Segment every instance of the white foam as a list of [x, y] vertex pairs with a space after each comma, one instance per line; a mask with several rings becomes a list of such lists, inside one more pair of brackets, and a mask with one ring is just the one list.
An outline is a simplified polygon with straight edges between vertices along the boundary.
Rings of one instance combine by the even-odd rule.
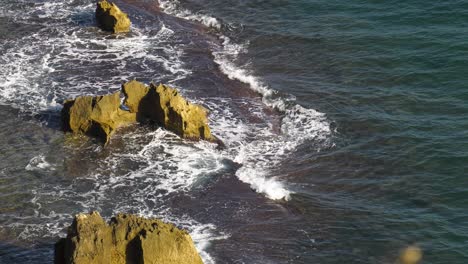
[[196, 221], [190, 217], [186, 215], [179, 217], [175, 217], [171, 214], [169, 209], [161, 210], [158, 214], [144, 213], [145, 217], [153, 217], [161, 219], [167, 222], [173, 223], [179, 227], [184, 229], [189, 232], [200, 255], [204, 263], [209, 264], [216, 264], [215, 260], [207, 252], [207, 250], [210, 246], [213, 241], [226, 239], [230, 237], [230, 235], [223, 232], [219, 232], [217, 227], [212, 224], [203, 224]]
[[[15, 12], [16, 8], [2, 8], [1, 13], [16, 23], [42, 25], [36, 33], [17, 39], [11, 39], [0, 56], [0, 102], [32, 114], [45, 110], [59, 110], [62, 99], [85, 94], [102, 94], [117, 89], [122, 80], [138, 77], [161, 79], [181, 80], [192, 73], [182, 62], [183, 45], [174, 40], [174, 31], [163, 24], [158, 32], [132, 26], [132, 32], [125, 36], [110, 37], [105, 34], [97, 34], [93, 24], [94, 4], [85, 3], [77, 7], [75, 1], [68, 0], [59, 2], [44, 1]], [[126, 149], [114, 152], [103, 160], [95, 161], [84, 161], [97, 168], [86, 175], [81, 175], [66, 185], [61, 181], [34, 186], [29, 206], [34, 209], [19, 216], [14, 212], [4, 218], [18, 220], [13, 223], [6, 224], [7, 228], [17, 231], [20, 239], [31, 240], [38, 238], [63, 235], [63, 231], [71, 222], [71, 215], [79, 211], [84, 212], [92, 210], [119, 212], [136, 212], [144, 216], [159, 216], [189, 230], [205, 263], [215, 263], [206, 250], [210, 240], [226, 238], [218, 233], [214, 225], [207, 223], [199, 223], [187, 216], [180, 220], [171, 215], [170, 209], [161, 208], [169, 195], [175, 192], [186, 192], [201, 185], [206, 178], [224, 168], [214, 144], [204, 143], [183, 142], [175, 135], [161, 129], [151, 132], [141, 131], [124, 135]], [[48, 154], [44, 153], [31, 159], [24, 169], [30, 171], [56, 171], [55, 165], [47, 161]], [[77, 15], [88, 24], [79, 25], [73, 20]], [[102, 148], [78, 150], [79, 151], [101, 152]], [[137, 164], [137, 168], [127, 168], [125, 162]], [[207, 19], [206, 23], [216, 23]], [[107, 70], [108, 74], [98, 73]], [[36, 19], [32, 23], [30, 17]]]
[[[245, 68], [238, 66], [235, 62], [239, 54], [247, 52], [248, 42], [243, 44], [235, 43], [228, 37], [222, 34], [217, 34], [222, 43], [222, 48], [213, 50], [214, 60], [219, 66], [220, 70], [229, 78], [248, 84], [250, 88], [261, 95], [264, 104], [282, 112], [281, 135], [275, 135], [271, 130], [271, 125], [266, 127], [256, 127], [248, 124], [244, 124], [233, 118], [225, 119], [229, 108], [224, 107], [222, 113], [210, 119], [215, 131], [220, 131], [218, 135], [231, 148], [227, 155], [243, 166], [236, 172], [236, 176], [242, 181], [249, 184], [257, 192], [265, 194], [268, 198], [278, 200], [282, 199], [288, 200], [292, 192], [284, 182], [279, 179], [270, 177], [271, 169], [275, 167], [301, 144], [305, 141], [315, 139], [326, 140], [331, 134], [330, 127], [325, 115], [313, 109], [308, 109], [294, 103], [294, 96], [283, 97], [279, 96], [277, 91], [273, 90], [258, 77]], [[200, 22], [208, 26], [221, 30], [222, 26], [218, 19], [202, 14], [193, 14], [189, 10], [182, 8], [177, 0], [161, 0], [161, 6], [165, 12], [182, 18]], [[207, 17], [216, 22], [215, 26], [205, 23], [203, 17]], [[226, 125], [226, 122], [233, 122], [234, 126]], [[233, 142], [243, 142], [239, 144], [230, 144]], [[212, 104], [212, 110], [218, 107]], [[232, 137], [235, 130], [235, 138]]]
[[[90, 4], [72, 8], [65, 5], [59, 16], [54, 15], [64, 3], [46, 2], [36, 5], [38, 9], [30, 8], [19, 14], [9, 14], [13, 20], [27, 24], [28, 20], [21, 18], [30, 13], [49, 19], [48, 23], [36, 33], [25, 36], [20, 39], [10, 40], [8, 47], [0, 56], [0, 88], [0, 103], [9, 105], [26, 112], [37, 113], [37, 112], [60, 109], [60, 103], [64, 99], [84, 94], [103, 94], [117, 89], [122, 80], [131, 79], [142, 76], [159, 79], [163, 78], [181, 80], [192, 73], [187, 69], [181, 59], [183, 53], [182, 44], [171, 44], [175, 32], [163, 24], [158, 32], [153, 35], [143, 29], [132, 26], [132, 33], [124, 37], [116, 37], [110, 38], [106, 35], [98, 35], [87, 27], [81, 27], [69, 22], [78, 14], [91, 14], [89, 27], [94, 28], [92, 17], [94, 10], [94, 5]], [[159, 70], [155, 73], [155, 65], [164, 70]], [[105, 80], [101, 74], [106, 74]], [[104, 62], [105, 68], [101, 66]]]
[[211, 224], [202, 224], [195, 221], [189, 218], [184, 221], [178, 220], [179, 224], [180, 224], [188, 230], [202, 259], [204, 264], [216, 264], [215, 260], [207, 252], [207, 251], [213, 241], [219, 240], [223, 240], [229, 238], [229, 235], [223, 233], [215, 230], [219, 229], [215, 225]]
[[50, 163], [46, 161], [44, 154], [40, 154], [40, 155], [33, 157], [30, 161], [26, 166], [25, 169], [30, 171], [39, 170], [48, 170], [52, 171], [55, 170], [55, 167]]
[[[105, 175], [98, 169], [91, 179], [95, 182], [95, 186], [100, 186], [99, 194], [116, 192], [122, 188], [132, 188], [131, 200], [121, 204], [117, 203], [113, 209], [114, 213], [133, 211], [137, 208], [137, 213], [146, 217], [157, 217], [188, 230], [192, 237], [205, 263], [214, 263], [214, 259], [205, 251], [212, 240], [225, 239], [226, 235], [218, 233], [214, 225], [206, 223], [200, 223], [187, 216], [181, 218], [172, 216], [170, 208], [158, 206], [167, 196], [176, 192], [188, 192], [193, 188], [197, 187], [204, 178], [223, 169], [222, 156], [215, 151], [216, 145], [211, 143], [203, 142], [184, 142], [176, 135], [163, 129], [157, 129], [157, 131], [142, 133], [144, 131], [121, 135], [126, 144], [132, 148], [119, 153], [112, 153], [102, 165], [102, 170], [108, 171], [118, 171], [123, 160], [130, 160], [140, 163], [139, 169], [132, 170], [124, 174], [115, 174]], [[137, 144], [138, 141], [151, 139], [146, 144]], [[99, 199], [105, 200], [110, 199], [105, 195]], [[95, 197], [95, 193], [90, 196]]]
[[266, 195], [269, 199], [278, 200], [284, 199], [289, 201], [291, 192], [279, 181], [273, 178], [267, 178], [267, 175], [263, 175], [264, 171], [259, 169], [246, 166], [242, 166], [236, 173], [236, 174], [241, 181], [245, 182], [250, 184], [251, 188], [258, 192]]
[[[71, 215], [77, 211], [84, 212], [96, 210], [113, 215], [120, 212], [132, 212], [145, 217], [156, 217], [176, 225], [187, 230], [191, 235], [199, 252], [205, 263], [216, 263], [206, 250], [212, 241], [227, 238], [226, 234], [219, 232], [214, 224], [197, 222], [189, 216], [173, 216], [171, 208], [163, 202], [174, 192], [186, 192], [203, 185], [202, 180], [212, 174], [224, 169], [222, 162], [223, 157], [215, 151], [216, 145], [205, 142], [185, 142], [173, 133], [160, 129], [149, 132], [142, 128], [135, 132], [122, 135], [116, 135], [112, 140], [123, 140], [127, 146], [123, 149], [113, 148], [113, 152], [103, 159], [95, 161], [87, 161], [97, 166], [89, 175], [83, 175], [73, 180], [69, 186], [48, 184], [36, 186], [32, 192], [33, 197], [30, 201], [30, 206], [34, 207], [34, 215], [14, 216], [17, 221], [8, 225], [8, 228], [19, 230], [19, 239], [28, 240], [39, 237], [63, 235], [62, 231], [71, 221]], [[28, 170], [39, 170], [52, 168], [46, 160], [46, 155], [42, 154], [33, 158], [26, 168]], [[68, 204], [71, 211], [66, 210], [59, 213], [50, 210], [55, 203]], [[129, 168], [123, 165], [129, 161], [140, 165], [136, 168]], [[100, 149], [81, 150], [76, 151], [102, 152]]]
[[217, 18], [203, 14], [196, 14], [186, 9], [182, 8], [180, 2], [176, 0], [159, 0], [159, 4], [163, 11], [169, 14], [192, 21], [196, 21], [208, 27], [214, 28], [220, 30], [222, 26], [222, 24]]
[[[210, 111], [210, 125], [213, 132], [226, 144], [226, 149], [220, 151], [220, 154], [243, 166], [236, 171], [236, 176], [242, 181], [249, 184], [252, 189], [273, 200], [289, 200], [292, 192], [282, 178], [270, 176], [275, 175], [275, 171], [281, 164], [298, 146], [307, 140], [316, 140], [327, 141], [330, 132], [328, 123], [324, 114], [296, 105], [288, 109], [281, 123], [281, 132], [277, 133], [271, 128], [275, 125], [268, 122], [269, 118], [263, 105], [251, 98], [242, 98], [234, 102], [224, 98], [210, 98], [204, 100]], [[259, 120], [264, 120], [264, 123], [255, 124], [247, 123], [231, 110], [230, 104], [248, 105], [251, 114], [257, 116]]]
[[122, 175], [112, 175], [114, 185], [122, 181], [126, 184], [133, 184], [126, 181], [138, 178], [146, 178], [146, 184], [154, 183], [154, 188], [166, 191], [167, 194], [178, 191], [189, 191], [193, 184], [202, 177], [208, 174], [216, 172], [224, 168], [222, 161], [222, 156], [218, 155], [214, 150], [217, 145], [205, 142], [186, 142], [182, 143], [176, 135], [163, 129], [157, 129], [156, 131], [147, 133], [141, 136], [133, 134], [122, 136], [127, 141], [132, 141], [142, 137], [146, 138], [151, 137], [150, 141], [137, 151], [131, 151], [124, 153], [120, 153], [112, 154], [106, 161], [107, 166], [115, 167], [119, 166], [123, 158], [142, 163], [143, 166], [138, 170], [132, 171], [122, 177]]
[[[124, 146], [120, 151], [118, 146], [106, 157], [91, 161], [87, 165], [96, 169], [71, 181], [69, 185], [59, 184], [44, 184], [35, 188], [30, 202], [34, 208], [34, 214], [22, 216], [12, 215], [5, 219], [19, 219], [8, 226], [20, 231], [20, 238], [28, 239], [61, 234], [64, 228], [70, 224], [72, 212], [94, 210], [107, 211], [109, 215], [119, 212], [135, 212], [145, 217], [157, 216], [189, 230], [205, 263], [215, 263], [206, 251], [213, 240], [224, 239], [228, 236], [217, 230], [217, 226], [207, 223], [200, 223], [188, 217], [173, 217], [171, 209], [164, 206], [164, 202], [171, 194], [190, 191], [201, 186], [211, 175], [221, 173], [224, 168], [224, 159], [229, 159], [242, 165], [235, 175], [256, 191], [271, 199], [289, 199], [292, 192], [285, 179], [272, 177], [274, 169], [305, 140], [327, 138], [330, 133], [328, 122], [322, 113], [296, 105], [288, 106], [289, 102], [281, 98], [257, 77], [245, 68], [239, 67], [234, 63], [236, 56], [246, 51], [248, 43], [241, 45], [234, 43], [228, 38], [221, 35], [223, 49], [213, 51], [216, 61], [228, 77], [249, 84], [252, 89], [263, 95], [263, 103], [283, 111], [281, 133], [274, 133], [262, 106], [256, 99], [242, 98], [237, 102], [224, 98], [200, 98], [200, 102], [211, 109], [210, 124], [213, 132], [223, 140], [227, 147], [223, 150], [217, 150], [214, 144], [203, 142], [196, 143], [184, 141], [173, 134], [161, 129], [150, 132], [142, 130], [120, 136]], [[84, 94], [100, 94], [116, 88], [121, 80], [141, 76], [168, 77], [174, 81], [179, 80], [191, 74], [182, 61], [183, 48], [171, 44], [174, 32], [164, 25], [153, 37], [143, 29], [132, 28], [133, 34], [123, 38], [113, 38], [99, 37], [85, 28], [71, 27], [63, 21], [54, 22], [53, 13], [41, 11], [59, 33], [46, 39], [39, 32], [12, 43], [14, 47], [0, 56], [0, 76], [0, 102], [31, 112], [58, 107], [57, 100]], [[253, 124], [239, 117], [239, 113], [233, 110], [231, 103], [248, 105], [251, 114], [266, 122], [259, 124]], [[47, 153], [31, 159], [26, 170], [53, 170], [55, 165], [47, 163]], [[201, 22], [216, 29], [221, 29], [222, 25], [218, 19], [198, 14], [184, 13], [185, 18]], [[113, 71], [104, 80], [87, 67], [96, 67], [104, 60]], [[85, 75], [71, 74], [64, 80], [49, 78], [55, 74], [73, 70], [84, 71]], [[153, 64], [161, 65], [167, 72], [154, 76]], [[77, 11], [65, 10], [60, 17], [65, 21]], [[79, 7], [79, 12], [93, 12], [93, 4]], [[128, 72], [131, 63], [141, 66], [137, 72]], [[54, 213], [54, 204], [70, 205]], [[49, 9], [56, 10], [57, 6], [51, 2]], [[102, 152], [99, 147], [94, 152]], [[129, 162], [135, 167], [128, 167]], [[117, 133], [115, 140], [119, 140]]]
[[291, 192], [286, 184], [278, 179], [269, 177], [270, 169], [275, 167], [290, 154], [301, 144], [307, 140], [326, 140], [331, 134], [330, 126], [324, 114], [312, 109], [308, 109], [296, 104], [289, 107], [290, 102], [287, 102], [281, 98], [274, 98], [275, 91], [271, 90], [254, 76], [247, 74], [245, 70], [237, 67], [232, 63], [226, 60], [217, 58], [217, 61], [227, 76], [249, 84], [253, 89], [263, 95], [262, 101], [267, 105], [283, 112], [283, 117], [281, 123], [281, 135], [275, 135], [271, 130], [272, 125], [258, 128], [250, 126], [251, 130], [255, 131], [255, 137], [246, 143], [237, 148], [238, 153], [233, 156], [235, 161], [243, 165], [236, 173], [240, 180], [250, 184], [251, 188], [260, 193], [264, 193], [268, 198], [277, 200], [282, 199], [289, 200]]

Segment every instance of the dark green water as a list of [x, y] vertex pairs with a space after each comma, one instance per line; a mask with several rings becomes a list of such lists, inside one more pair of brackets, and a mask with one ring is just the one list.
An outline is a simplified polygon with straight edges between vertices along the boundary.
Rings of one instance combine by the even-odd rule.
[[[97, 209], [106, 217], [121, 211], [165, 218], [190, 231], [206, 263], [395, 263], [402, 248], [415, 244], [424, 251], [423, 263], [468, 263], [468, 112], [468, 3], [464, 1], [268, 1], [225, 1], [203, 0], [161, 1], [164, 13], [155, 13], [136, 5], [153, 1], [118, 2], [133, 20], [132, 34], [121, 37], [111, 37], [95, 28], [92, 1], [0, 0], [0, 22], [6, 25], [0, 29], [1, 122], [0, 201], [0, 263], [42, 263], [52, 261], [52, 244], [63, 232], [74, 213]], [[181, 141], [169, 132], [130, 128], [116, 137], [107, 149], [88, 141], [70, 146], [59, 128], [59, 108], [63, 99], [81, 94], [101, 94], [117, 90], [120, 81], [132, 79], [165, 81], [179, 88], [183, 94], [210, 108], [212, 130], [226, 142], [227, 150], [219, 151], [212, 146]], [[190, 23], [173, 15], [196, 21]], [[205, 29], [199, 22], [212, 26]]]

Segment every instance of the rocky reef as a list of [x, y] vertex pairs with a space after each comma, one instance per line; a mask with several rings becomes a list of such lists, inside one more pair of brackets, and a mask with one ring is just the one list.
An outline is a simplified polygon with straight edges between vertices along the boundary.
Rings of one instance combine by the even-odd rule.
[[147, 219], [129, 214], [119, 214], [106, 223], [102, 217], [96, 211], [88, 214], [78, 214], [69, 228], [67, 237], [61, 239], [56, 243], [54, 260], [55, 264], [99, 264], [103, 263], [122, 264], [138, 264], [142, 263], [149, 264], [199, 264], [203, 263], [197, 251], [189, 234], [185, 231], [181, 230], [174, 226], [156, 219]]
[[148, 86], [140, 82], [133, 80], [122, 85], [122, 90], [124, 97], [123, 105], [121, 102], [121, 93], [117, 92], [112, 94], [101, 96], [83, 96], [70, 100], [65, 100], [62, 112], [62, 130], [98, 138], [103, 142], [107, 143], [116, 129], [122, 126], [138, 122], [144, 124], [149, 123], [155, 123], [171, 131], [184, 138], [195, 140], [201, 139], [213, 142], [219, 142], [212, 134], [208, 125], [207, 110], [201, 106], [189, 102], [179, 94], [177, 90], [162, 84], [158, 85], [152, 84]]
[[108, 31], [115, 33], [129, 32], [130, 28], [131, 22], [126, 13], [122, 12], [117, 5], [113, 3], [106, 0], [97, 2], [96, 15], [96, 19], [99, 25], [103, 30]]

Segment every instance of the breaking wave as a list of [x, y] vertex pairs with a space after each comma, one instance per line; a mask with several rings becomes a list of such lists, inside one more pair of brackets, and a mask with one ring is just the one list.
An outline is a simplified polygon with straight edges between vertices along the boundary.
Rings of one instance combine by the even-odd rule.
[[[194, 14], [189, 10], [182, 7], [178, 0], [164, 0], [159, 2], [164, 11], [172, 15], [199, 22], [206, 26], [217, 30], [217, 35], [222, 44], [220, 49], [213, 49], [214, 59], [220, 69], [228, 78], [248, 84], [250, 88], [261, 95], [264, 104], [282, 113], [281, 130], [281, 135], [274, 134], [269, 127], [250, 127], [244, 131], [253, 130], [256, 135], [253, 139], [236, 145], [238, 138], [231, 140], [222, 135], [218, 135], [229, 145], [231, 150], [230, 154], [235, 161], [243, 165], [235, 174], [242, 181], [249, 184], [257, 192], [265, 194], [268, 198], [277, 200], [282, 199], [288, 200], [292, 191], [288, 189], [287, 184], [270, 176], [269, 170], [277, 165], [300, 144], [307, 140], [319, 140], [326, 141], [331, 133], [330, 125], [325, 115], [313, 109], [308, 109], [294, 103], [295, 98], [291, 96], [279, 96], [277, 91], [272, 89], [259, 78], [253, 74], [247, 68], [237, 65], [235, 61], [239, 54], [247, 53], [248, 43], [241, 44], [235, 43], [227, 36], [222, 34], [223, 23], [218, 19], [208, 15], [198, 13]], [[215, 131], [226, 131], [226, 124], [217, 124], [213, 117], [212, 122]], [[234, 120], [228, 120], [232, 123], [238, 128], [240, 124]], [[228, 115], [223, 113], [217, 117]], [[216, 105], [211, 107], [216, 110]], [[252, 136], [246, 135], [246, 139]], [[243, 128], [247, 124], [242, 124]]]

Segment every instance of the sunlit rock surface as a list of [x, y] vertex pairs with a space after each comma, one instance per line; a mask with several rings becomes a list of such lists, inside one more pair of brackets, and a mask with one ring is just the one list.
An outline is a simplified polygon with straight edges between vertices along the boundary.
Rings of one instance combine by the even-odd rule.
[[138, 263], [153, 264], [199, 264], [203, 263], [197, 251], [189, 234], [185, 231], [181, 230], [174, 226], [156, 219], [149, 219], [129, 214], [119, 214], [106, 223], [102, 217], [96, 211], [89, 214], [78, 214], [69, 228], [67, 237], [59, 240], [55, 246], [55, 264], [94, 264], [101, 263], [124, 264]]

